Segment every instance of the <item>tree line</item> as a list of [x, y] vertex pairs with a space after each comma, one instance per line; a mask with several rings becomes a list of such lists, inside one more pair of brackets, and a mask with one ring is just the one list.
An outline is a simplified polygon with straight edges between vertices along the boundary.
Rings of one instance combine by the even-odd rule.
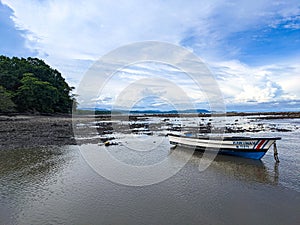
[[72, 109], [72, 105], [76, 101], [72, 92], [74, 88], [69, 86], [58, 70], [52, 68], [41, 59], [28, 57], [27, 59], [23, 58], [0, 56], [0, 112], [3, 113], [15, 112], [26, 113], [70, 113]]

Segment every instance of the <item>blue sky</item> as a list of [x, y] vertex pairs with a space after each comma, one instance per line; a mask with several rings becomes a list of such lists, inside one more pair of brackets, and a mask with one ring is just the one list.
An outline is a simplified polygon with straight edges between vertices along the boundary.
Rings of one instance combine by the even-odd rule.
[[32, 54], [31, 50], [25, 47], [25, 40], [23, 37], [26, 33], [25, 31], [19, 30], [15, 28], [15, 25], [11, 18], [10, 18], [13, 14], [13, 10], [8, 7], [8, 6], [1, 4], [0, 5], [0, 10], [1, 36], [1, 40], [0, 44], [1, 54], [9, 56], [23, 56], [32, 55]]
[[[165, 1], [161, 0], [147, 1], [128, 0], [124, 1], [102, 1], [36, 0], [21, 1], [5, 0], [0, 0], [0, 54], [23, 57], [32, 56], [42, 58], [53, 67], [58, 69], [72, 86], [76, 87], [89, 67], [103, 55], [120, 46], [134, 42], [151, 40], [167, 42], [187, 48], [203, 60], [216, 78], [223, 95], [227, 110], [262, 111], [300, 110], [300, 90], [299, 86], [300, 66], [300, 4], [298, 0], [282, 1], [262, 0], [257, 2], [248, 0], [236, 1], [215, 0], [191, 1]], [[99, 107], [110, 107], [117, 95], [120, 87], [119, 83], [129, 84], [129, 77], [150, 69], [143, 67], [134, 69], [134, 73], [125, 72], [111, 83], [108, 101], [98, 102]], [[145, 95], [142, 101], [150, 108], [160, 105]], [[196, 94], [192, 93], [190, 97], [195, 101], [196, 105], [204, 105]], [[185, 82], [179, 76], [176, 81], [179, 85]], [[161, 69], [157, 69], [153, 72], [162, 74]]]

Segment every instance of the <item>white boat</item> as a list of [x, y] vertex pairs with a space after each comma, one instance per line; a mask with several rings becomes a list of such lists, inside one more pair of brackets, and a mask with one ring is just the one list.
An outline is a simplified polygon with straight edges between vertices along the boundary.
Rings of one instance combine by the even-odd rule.
[[274, 145], [274, 154], [275, 160], [279, 162], [277, 155], [276, 140], [280, 140], [280, 137], [265, 137], [261, 138], [245, 137], [228, 137], [208, 136], [192, 137], [181, 135], [168, 134], [170, 144], [177, 146], [191, 147], [197, 150], [201, 150], [218, 151], [218, 153], [248, 158], [255, 159], [261, 159], [272, 145]]

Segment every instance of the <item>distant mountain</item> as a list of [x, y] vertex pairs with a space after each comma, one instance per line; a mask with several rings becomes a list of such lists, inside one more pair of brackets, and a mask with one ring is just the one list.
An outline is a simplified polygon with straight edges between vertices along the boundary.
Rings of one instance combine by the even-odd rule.
[[203, 109], [197, 109], [195, 110], [189, 109], [185, 110], [178, 110], [180, 111], [174, 110], [167, 111], [155, 110], [134, 110], [130, 111], [130, 113], [145, 114], [169, 114], [186, 113], [211, 113], [207, 110]]
[[110, 110], [103, 108], [78, 108], [79, 110], [90, 111], [97, 111], [110, 112]]
[[[206, 114], [210, 113], [210, 111], [203, 109], [191, 109], [176, 111], [178, 110], [152, 110], [148, 109], [150, 110], [130, 110], [129, 113], [134, 114], [169, 114], [188, 113], [201, 113]], [[79, 110], [90, 111], [101, 114], [105, 113], [111, 113], [111, 111], [107, 109], [99, 108], [79, 108]], [[129, 111], [123, 110], [114, 110], [114, 113], [127, 114], [128, 112]]]

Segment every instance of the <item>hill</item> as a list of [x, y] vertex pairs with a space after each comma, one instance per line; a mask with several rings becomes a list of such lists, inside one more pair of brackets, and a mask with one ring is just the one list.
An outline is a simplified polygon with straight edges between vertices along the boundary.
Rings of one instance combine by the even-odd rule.
[[42, 60], [37, 58], [23, 58], [0, 56], [0, 113], [14, 112], [53, 113], [70, 113], [72, 108], [74, 97], [71, 93], [73, 88], [69, 86], [58, 70], [52, 68]]

